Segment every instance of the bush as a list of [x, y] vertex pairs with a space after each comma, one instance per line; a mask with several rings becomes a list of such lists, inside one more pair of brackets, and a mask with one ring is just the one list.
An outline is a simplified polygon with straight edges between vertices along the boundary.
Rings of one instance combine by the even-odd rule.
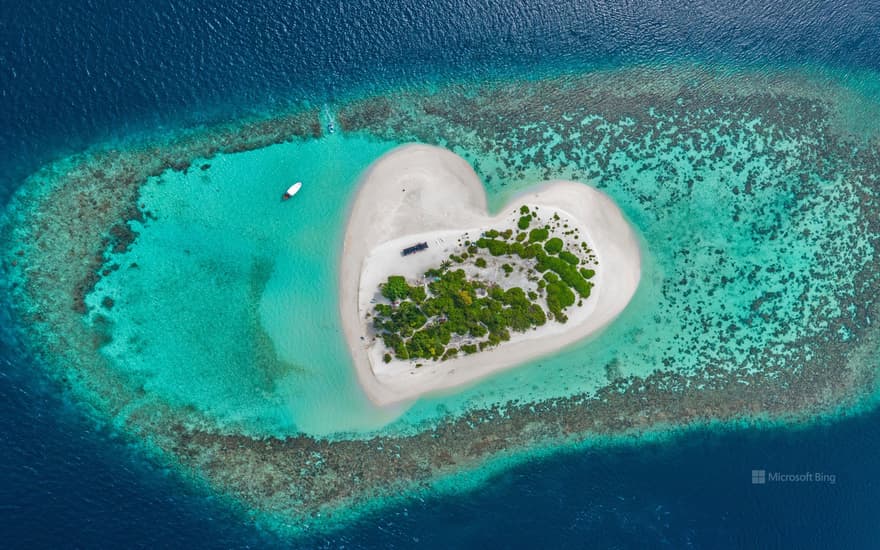
[[390, 363], [392, 359], [392, 357], [390, 353], [385, 353], [383, 357], [383, 361], [386, 363]]
[[568, 286], [574, 288], [584, 298], [589, 297], [592, 284], [586, 281], [576, 268], [567, 262], [556, 257], [540, 254], [538, 257], [537, 270], [543, 272], [549, 269], [556, 273]]
[[499, 236], [499, 232], [497, 230], [491, 229], [485, 232], [484, 231], [484, 236], [489, 239], [493, 239], [498, 237]]
[[507, 305], [522, 305], [528, 303], [525, 293], [522, 288], [518, 287], [513, 287], [504, 292], [503, 302]]
[[421, 304], [426, 298], [426, 292], [423, 286], [415, 286], [413, 287], [409, 287], [409, 298], [417, 304]]
[[402, 276], [389, 276], [386, 283], [381, 285], [381, 292], [384, 297], [391, 301], [396, 301], [406, 298], [409, 294], [409, 288], [404, 277]]
[[501, 329], [496, 332], [490, 333], [487, 342], [493, 346], [498, 344], [503, 341], [508, 341], [510, 338], [510, 332], [506, 329]]
[[529, 207], [525, 205], [522, 205], [520, 209], [520, 213], [524, 215], [528, 215], [530, 212]]
[[480, 268], [484, 268], [488, 265], [485, 259], [480, 257], [475, 260], [475, 265]]
[[504, 241], [493, 239], [488, 239], [482, 238], [477, 241], [477, 246], [481, 248], [487, 248], [493, 256], [498, 256], [507, 254], [509, 250], [509, 245]]
[[541, 242], [547, 239], [549, 235], [549, 231], [545, 228], [538, 228], [532, 229], [529, 233], [529, 242], [532, 243]]
[[396, 324], [406, 326], [413, 330], [417, 329], [424, 325], [427, 319], [416, 304], [409, 301], [402, 303], [398, 309], [392, 315], [392, 319]]
[[536, 243], [524, 247], [519, 243], [514, 243], [510, 248], [511, 253], [515, 253], [523, 259], [529, 259], [537, 257], [542, 251], [541, 245]]
[[557, 237], [553, 237], [544, 244], [544, 249], [550, 254], [557, 254], [562, 250], [563, 246], [563, 241]]
[[543, 326], [546, 322], [547, 318], [545, 313], [541, 307], [536, 304], [531, 304], [528, 309], [529, 318], [534, 325], [539, 326]]
[[524, 215], [519, 218], [518, 223], [518, 228], [521, 230], [526, 230], [529, 226], [532, 218], [528, 215]]
[[583, 268], [580, 269], [580, 273], [584, 278], [585, 279], [590, 279], [595, 275], [595, 271], [591, 269]]
[[580, 259], [575, 255], [568, 251], [564, 250], [558, 253], [560, 258], [572, 265], [577, 265], [580, 263]]
[[461, 346], [461, 351], [469, 355], [477, 352], [477, 346], [472, 344], [465, 344]]
[[509, 274], [513, 272], [513, 267], [509, 264], [506, 263], [502, 265], [502, 268], [505, 273], [505, 275], [511, 275]]
[[523, 232], [521, 232], [516, 235], [516, 240], [517, 242], [521, 242], [523, 241], [527, 238], [527, 234]]
[[574, 303], [575, 299], [574, 294], [569, 287], [562, 282], [558, 282], [547, 285], [547, 304], [548, 308], [558, 322], [563, 323], [567, 322], [567, 317], [564, 313], [563, 310]]

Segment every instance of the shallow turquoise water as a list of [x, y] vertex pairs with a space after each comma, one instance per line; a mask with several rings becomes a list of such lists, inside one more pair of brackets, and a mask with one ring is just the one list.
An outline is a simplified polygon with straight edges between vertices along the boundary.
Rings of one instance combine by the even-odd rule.
[[[699, 132], [711, 146], [695, 158], [691, 143], [672, 139], [680, 121], [645, 105], [658, 132], [625, 148], [611, 148], [611, 137], [629, 135], [630, 122], [597, 120], [605, 137], [597, 144], [580, 137], [597, 117], [588, 117], [562, 128], [548, 120], [540, 142], [509, 153], [521, 169], [512, 175], [497, 150], [480, 152], [477, 136], [463, 136], [452, 148], [471, 162], [487, 183], [490, 207], [496, 211], [508, 198], [548, 176], [588, 181], [613, 196], [643, 238], [643, 274], [638, 292], [622, 316], [605, 331], [566, 350], [497, 375], [471, 387], [420, 400], [407, 410], [380, 410], [368, 403], [355, 380], [338, 318], [336, 272], [347, 207], [363, 169], [400, 142], [337, 133], [312, 142], [282, 144], [255, 151], [219, 156], [182, 173], [166, 173], [147, 184], [141, 203], [159, 219], [148, 219], [131, 251], [118, 259], [123, 268], [104, 278], [89, 300], [97, 306], [106, 295], [116, 300], [108, 313], [113, 339], [104, 351], [135, 385], [143, 387], [145, 404], [154, 399], [202, 412], [224, 430], [279, 435], [301, 432], [318, 435], [374, 431], [406, 432], [444, 416], [513, 400], [529, 402], [592, 392], [618, 376], [645, 375], [664, 367], [687, 373], [700, 366], [759, 369], [768, 356], [785, 362], [787, 343], [824, 332], [828, 320], [852, 317], [852, 280], [810, 275], [858, 268], [854, 256], [868, 259], [873, 251], [866, 240], [848, 244], [850, 255], [833, 255], [837, 233], [856, 221], [847, 172], [807, 175], [813, 185], [807, 198], [800, 196], [801, 176], [811, 166], [799, 153], [815, 146], [816, 132], [775, 136], [747, 130], [765, 122], [747, 113], [731, 113], [746, 130], [734, 135], [723, 131], [728, 119], [710, 112]], [[841, 111], [854, 133], [868, 131], [865, 118], [876, 117], [877, 105], [871, 94], [880, 78], [860, 79], [865, 95], [838, 88]], [[295, 201], [280, 204], [279, 193], [295, 180], [306, 182]], [[567, 141], [576, 145], [561, 156], [554, 149]], [[710, 152], [723, 145], [723, 159], [710, 160]], [[539, 150], [544, 163], [533, 163]], [[846, 342], [844, 329], [836, 337]]]
[[[90, 299], [98, 303], [107, 295], [116, 301], [107, 314], [113, 322], [113, 340], [104, 350], [114, 363], [147, 391], [145, 399], [159, 398], [179, 407], [189, 406], [206, 413], [226, 429], [243, 430], [247, 433], [287, 433], [299, 429], [318, 432], [357, 429], [381, 424], [385, 414], [370, 407], [355, 381], [338, 320], [336, 271], [346, 209], [360, 171], [394, 144], [331, 136], [315, 142], [281, 144], [256, 151], [213, 158], [203, 171], [197, 162], [187, 174], [170, 172], [152, 180], [145, 188], [141, 202], [159, 218], [148, 221], [134, 248], [120, 262], [123, 267], [103, 280]], [[295, 179], [306, 183], [294, 201], [280, 203], [280, 193]]]

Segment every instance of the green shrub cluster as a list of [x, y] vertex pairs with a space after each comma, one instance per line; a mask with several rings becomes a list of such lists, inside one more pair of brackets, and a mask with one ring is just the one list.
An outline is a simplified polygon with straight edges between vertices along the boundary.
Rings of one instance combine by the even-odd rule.
[[549, 234], [549, 230], [545, 228], [538, 228], [532, 229], [529, 233], [529, 243], [543, 242], [548, 238]]
[[401, 276], [390, 276], [386, 283], [382, 284], [380, 288], [382, 296], [391, 301], [396, 301], [408, 297], [409, 293], [409, 287], [405, 280], [405, 278]]
[[535, 268], [540, 272], [550, 270], [557, 274], [564, 283], [577, 291], [579, 295], [585, 298], [589, 297], [592, 286], [578, 271], [575, 267], [562, 259], [544, 254], [538, 255], [538, 262]]
[[[397, 305], [379, 304], [375, 306], [373, 324], [388, 348], [400, 359], [447, 359], [457, 354], [459, 350], [446, 349], [453, 335], [466, 336], [480, 339], [480, 348], [490, 347], [510, 339], [510, 331], [521, 332], [546, 323], [545, 311], [518, 287], [504, 290], [496, 286], [486, 289], [482, 283], [466, 279], [464, 270], [444, 271], [428, 285], [428, 293], [421, 287], [406, 287], [406, 296], [415, 297], [425, 294], [420, 303], [406, 299]], [[400, 286], [398, 276], [392, 276], [382, 287], [396, 288]], [[462, 345], [460, 352], [476, 353], [478, 345]], [[486, 296], [477, 298], [478, 289], [487, 290]]]
[[499, 256], [509, 254], [510, 244], [503, 240], [482, 238], [476, 243], [479, 248], [487, 248], [492, 256]]
[[[564, 242], [558, 237], [551, 238], [549, 225], [524, 232], [534, 218], [528, 207], [522, 206], [519, 224], [521, 230], [513, 240], [513, 230], [488, 230], [474, 243], [466, 241], [467, 252], [451, 255], [436, 269], [430, 269], [424, 274], [432, 280], [427, 286], [409, 286], [402, 276], [392, 276], [380, 286], [382, 296], [395, 303], [375, 305], [373, 324], [394, 356], [403, 359], [419, 359], [446, 360], [461, 353], [470, 354], [489, 348], [509, 339], [511, 331], [520, 332], [545, 324], [548, 315], [537, 302], [541, 294], [545, 296], [547, 311], [561, 324], [567, 321], [565, 309], [589, 296], [593, 284], [587, 280], [596, 275], [592, 269], [578, 268], [580, 257], [564, 248]], [[462, 263], [470, 257], [478, 268], [488, 267], [486, 259], [477, 255], [482, 248], [494, 256], [514, 256], [524, 259], [537, 259], [535, 269], [544, 275], [541, 279], [534, 278], [535, 270], [529, 270], [529, 279], [537, 282], [539, 292], [526, 292], [519, 288], [505, 290], [498, 286], [467, 279], [463, 270], [450, 270], [453, 262]], [[475, 338], [476, 343], [463, 345], [458, 348], [448, 346], [453, 336]], [[505, 262], [501, 267], [507, 277], [516, 269], [514, 265]], [[386, 353], [382, 358], [388, 363], [393, 357]], [[580, 243], [580, 249], [589, 250], [585, 243]]]
[[560, 258], [572, 265], [576, 266], [580, 263], [580, 259], [574, 254], [566, 250], [563, 250], [558, 253], [559, 258]]
[[546, 288], [547, 296], [547, 306], [549, 311], [554, 314], [554, 319], [561, 323], [565, 323], [568, 319], [562, 310], [574, 304], [575, 300], [575, 296], [571, 289], [564, 283], [560, 281], [548, 283]]
[[563, 246], [563, 242], [559, 237], [555, 237], [550, 239], [544, 244], [544, 248], [548, 254], [558, 254], [562, 250]]

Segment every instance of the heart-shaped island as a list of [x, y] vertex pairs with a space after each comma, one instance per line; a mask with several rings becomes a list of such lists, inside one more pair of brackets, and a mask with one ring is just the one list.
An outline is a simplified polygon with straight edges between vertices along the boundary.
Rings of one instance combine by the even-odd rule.
[[610, 197], [584, 184], [560, 180], [545, 182], [511, 200], [497, 216], [489, 216], [484, 188], [478, 176], [464, 159], [444, 148], [422, 145], [405, 145], [382, 156], [365, 173], [350, 213], [341, 259], [340, 304], [343, 325], [360, 383], [372, 401], [381, 405], [409, 401], [426, 393], [452, 388], [558, 350], [600, 330], [621, 313], [634, 294], [640, 279], [641, 259], [637, 236]]

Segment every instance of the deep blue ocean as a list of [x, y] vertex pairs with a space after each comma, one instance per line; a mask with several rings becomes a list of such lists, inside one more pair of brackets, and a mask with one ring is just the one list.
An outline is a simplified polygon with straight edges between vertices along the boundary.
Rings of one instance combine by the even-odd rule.
[[[278, 107], [296, 99], [320, 103], [345, 96], [418, 82], [606, 66], [642, 61], [689, 59], [773, 66], [794, 63], [816, 63], [844, 69], [880, 69], [880, 1], [712, 1], [388, 0], [126, 2], [103, 0], [27, 2], [0, 0], [0, 206], [25, 176], [47, 161], [99, 142]], [[336, 548], [457, 547], [875, 548], [880, 535], [880, 412], [800, 429], [696, 430], [666, 442], [566, 453], [511, 469], [474, 493], [413, 501], [364, 519], [341, 532], [293, 542], [299, 546]], [[256, 529], [211, 496], [142, 456], [132, 442], [93, 422], [46, 379], [9, 335], [9, 320], [0, 316], [0, 533], [0, 547], [261, 547], [292, 544]], [[812, 480], [772, 481], [775, 473], [812, 474]], [[753, 470], [766, 470], [767, 483], [753, 484]]]

